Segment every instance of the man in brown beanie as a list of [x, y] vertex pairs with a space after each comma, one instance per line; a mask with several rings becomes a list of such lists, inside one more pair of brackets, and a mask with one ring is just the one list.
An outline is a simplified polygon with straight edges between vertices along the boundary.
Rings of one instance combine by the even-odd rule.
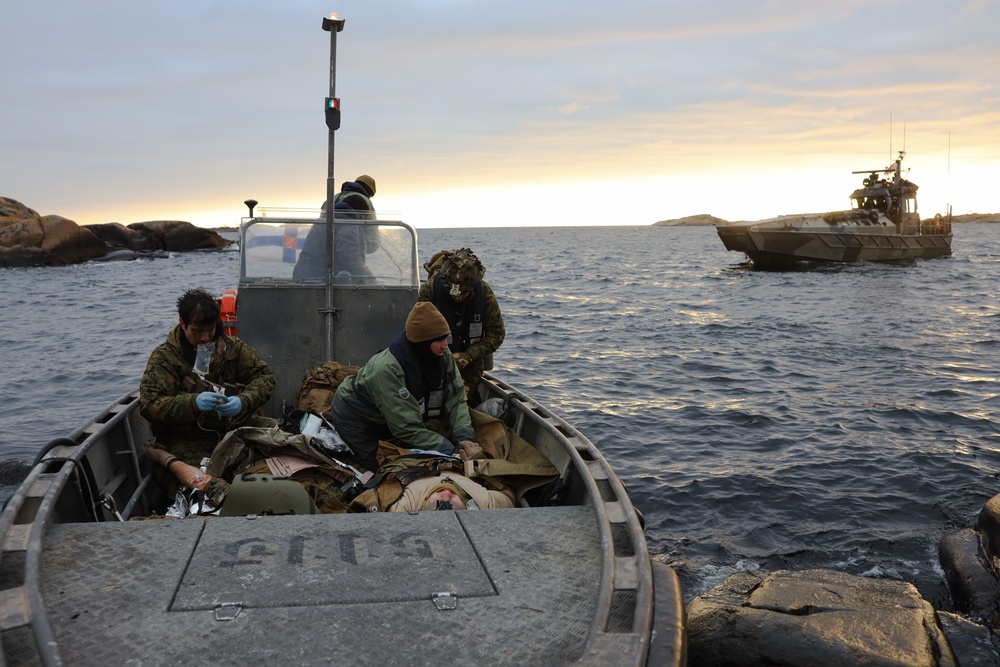
[[[458, 455], [460, 449], [477, 449], [463, 383], [454, 356], [448, 352], [449, 324], [434, 305], [428, 302], [418, 302], [408, 315], [404, 330], [395, 337], [386, 349], [375, 354], [358, 372], [341, 383], [332, 401], [332, 417], [338, 432], [364, 466], [373, 470], [377, 467], [376, 453], [379, 440], [395, 439], [399, 444], [410, 449], [435, 451], [448, 455]], [[439, 420], [448, 424], [449, 438], [427, 427], [428, 420]]]

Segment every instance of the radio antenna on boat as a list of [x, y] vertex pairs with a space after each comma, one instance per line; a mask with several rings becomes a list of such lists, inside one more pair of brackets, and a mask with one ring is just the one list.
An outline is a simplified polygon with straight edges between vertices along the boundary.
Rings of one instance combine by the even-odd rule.
[[948, 134], [947, 167], [946, 175], [947, 185], [946, 189], [947, 195], [946, 211], [949, 221], [951, 220], [952, 210], [952, 206], [950, 202], [951, 189], [950, 172], [950, 162], [951, 140], [951, 134], [949, 130]]
[[891, 164], [893, 160], [892, 139], [892, 112], [890, 112], [889, 119], [889, 163]]
[[333, 338], [335, 310], [333, 306], [334, 216], [334, 202], [336, 191], [334, 176], [335, 132], [339, 129], [341, 116], [340, 101], [336, 96], [336, 53], [337, 35], [344, 29], [345, 19], [339, 19], [335, 12], [328, 17], [324, 17], [322, 25], [323, 30], [330, 32], [330, 57], [329, 94], [325, 101], [325, 118], [328, 129], [328, 170], [326, 194], [326, 242], [327, 252], [326, 265], [325, 332], [325, 344], [326, 360], [333, 360]]

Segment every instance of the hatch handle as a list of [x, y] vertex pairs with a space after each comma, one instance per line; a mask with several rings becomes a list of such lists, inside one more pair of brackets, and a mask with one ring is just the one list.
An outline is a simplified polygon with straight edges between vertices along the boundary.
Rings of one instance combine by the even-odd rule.
[[457, 595], [453, 592], [438, 592], [432, 594], [431, 599], [435, 607], [440, 611], [447, 611], [457, 609], [458, 600]]
[[242, 610], [242, 602], [227, 602], [217, 602], [214, 612], [216, 621], [231, 621], [236, 619], [240, 614]]

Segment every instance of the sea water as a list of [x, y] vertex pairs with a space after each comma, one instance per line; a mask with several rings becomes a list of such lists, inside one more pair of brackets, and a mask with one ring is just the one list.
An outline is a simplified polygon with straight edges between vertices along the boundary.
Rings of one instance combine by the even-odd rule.
[[[953, 257], [892, 265], [850, 264], [783, 272], [750, 271], [741, 254], [726, 252], [712, 227], [622, 227], [420, 230], [421, 264], [439, 249], [469, 246], [482, 258], [506, 319], [507, 339], [495, 357], [497, 375], [567, 419], [602, 450], [645, 515], [650, 552], [677, 570], [688, 600], [734, 572], [822, 567], [913, 582], [934, 605], [948, 608], [947, 591], [936, 553], [943, 532], [973, 524], [982, 505], [1000, 490], [1000, 340], [996, 282], [1000, 265], [1000, 225], [956, 225]], [[176, 299], [190, 286], [218, 293], [236, 285], [238, 252], [172, 254], [150, 259], [42, 268], [0, 269], [2, 291], [0, 457], [29, 462], [44, 443], [69, 433], [138, 383], [149, 353], [177, 322]]]

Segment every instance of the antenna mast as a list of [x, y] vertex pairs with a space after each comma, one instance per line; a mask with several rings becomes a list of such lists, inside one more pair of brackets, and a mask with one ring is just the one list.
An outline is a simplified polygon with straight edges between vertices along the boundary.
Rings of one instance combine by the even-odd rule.
[[336, 96], [336, 50], [338, 33], [343, 30], [345, 22], [334, 13], [329, 18], [323, 17], [322, 28], [330, 33], [329, 97], [325, 100], [325, 119], [328, 130], [328, 164], [326, 206], [326, 274], [325, 307], [323, 311], [325, 318], [325, 358], [328, 362], [333, 359], [335, 317], [337, 312], [333, 305], [333, 278], [335, 242], [334, 235], [334, 223], [335, 211], [334, 202], [336, 190], [334, 175], [335, 131], [339, 129], [341, 117], [340, 100]]
[[891, 164], [893, 160], [892, 141], [892, 112], [890, 112], [889, 119], [889, 163]]
[[947, 191], [948, 195], [947, 210], [947, 214], [950, 222], [952, 213], [952, 206], [950, 202], [950, 162], [951, 140], [951, 134], [949, 130], [948, 137], [948, 147], [947, 170]]

